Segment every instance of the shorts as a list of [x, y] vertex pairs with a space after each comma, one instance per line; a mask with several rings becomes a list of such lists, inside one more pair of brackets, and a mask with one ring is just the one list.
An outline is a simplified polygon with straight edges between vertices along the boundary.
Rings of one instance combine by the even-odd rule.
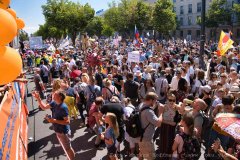
[[125, 131], [123, 127], [119, 127], [119, 135], [117, 139], [117, 140], [120, 144], [125, 138]]
[[111, 145], [113, 146], [107, 147], [107, 151], [109, 151], [107, 153], [109, 156], [117, 154], [116, 153], [117, 149], [115, 145], [116, 144]]
[[135, 144], [138, 143], [139, 143], [140, 140], [141, 139], [137, 138], [130, 137], [128, 133], [126, 131], [125, 134], [125, 140], [129, 143], [130, 147], [131, 148], [135, 148]]
[[144, 140], [141, 142], [139, 142], [140, 155], [144, 158], [148, 160], [154, 160], [156, 156], [155, 153], [154, 143], [151, 141], [144, 141]]
[[48, 83], [48, 77], [42, 77], [43, 84], [44, 83]]
[[56, 132], [56, 135], [61, 145], [64, 149], [65, 151], [69, 151], [67, 150], [71, 149], [71, 142], [70, 135], [69, 134], [59, 133]]

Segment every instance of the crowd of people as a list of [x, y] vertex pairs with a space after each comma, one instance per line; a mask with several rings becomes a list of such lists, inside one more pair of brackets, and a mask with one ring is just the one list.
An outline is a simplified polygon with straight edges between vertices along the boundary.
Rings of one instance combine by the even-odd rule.
[[[240, 159], [240, 146], [239, 141], [214, 129], [215, 116], [219, 113], [231, 113], [240, 114], [240, 83], [239, 78], [240, 64], [238, 47], [232, 48], [223, 56], [217, 56], [215, 44], [211, 42], [205, 45], [205, 55], [200, 55], [199, 42], [169, 41], [160, 41], [148, 40], [141, 44], [135, 44], [130, 40], [123, 40], [117, 45], [110, 42], [97, 40], [97, 41], [71, 49], [63, 50], [54, 52], [45, 50], [27, 51], [22, 55], [25, 66], [30, 72], [34, 72], [34, 81], [37, 89], [33, 93], [39, 104], [40, 110], [51, 109], [52, 115], [45, 116], [48, 122], [52, 123], [58, 139], [69, 159], [74, 159], [75, 151], [71, 146], [70, 131], [70, 123], [80, 117], [81, 121], [80, 126], [88, 129], [89, 134], [96, 134], [95, 144], [97, 148], [104, 142], [110, 159], [119, 159], [121, 150], [120, 145], [124, 141], [128, 142], [128, 157], [136, 156], [140, 159], [173, 159], [196, 160], [202, 155], [207, 159]], [[88, 54], [95, 54], [99, 56], [100, 65], [89, 65], [86, 60]], [[131, 62], [128, 58], [128, 52], [139, 51], [140, 55], [139, 62]], [[202, 63], [207, 65], [205, 70], [201, 69]], [[47, 94], [47, 88], [52, 88], [51, 92]], [[200, 56], [203, 56], [204, 62], [200, 62]]]

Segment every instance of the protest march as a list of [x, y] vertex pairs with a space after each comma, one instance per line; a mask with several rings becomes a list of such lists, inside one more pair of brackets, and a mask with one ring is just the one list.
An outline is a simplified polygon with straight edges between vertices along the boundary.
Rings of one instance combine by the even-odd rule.
[[[219, 36], [219, 42], [211, 40], [205, 42], [203, 52], [201, 52], [200, 41], [180, 38], [150, 36], [148, 31], [145, 36], [140, 36], [138, 27], [134, 24], [133, 36], [122, 35], [117, 32], [111, 36], [91, 36], [86, 33], [80, 33], [73, 38], [74, 36], [67, 35], [58, 40], [52, 37], [32, 36], [27, 41], [20, 41], [18, 49], [14, 49], [13, 42], [18, 30], [23, 29], [25, 25], [24, 21], [16, 16], [16, 12], [0, 1], [0, 22], [5, 28], [0, 28], [0, 111], [1, 122], [0, 131], [0, 159], [52, 159], [59, 159], [59, 155], [69, 160], [80, 159], [106, 159], [115, 160], [119, 159], [162, 160], [196, 160], [200, 159], [213, 160], [240, 160], [240, 45], [233, 40], [231, 31], [220, 31]], [[35, 139], [41, 135], [50, 132], [54, 135], [43, 139]], [[47, 155], [35, 156], [41, 149]], [[50, 141], [52, 146], [57, 146], [58, 150], [48, 148]], [[40, 122], [42, 127], [36, 127]], [[93, 151], [92, 155], [86, 151]], [[86, 156], [79, 156], [85, 152]], [[58, 155], [50, 157], [49, 154]], [[35, 130], [32, 136], [31, 130]]]

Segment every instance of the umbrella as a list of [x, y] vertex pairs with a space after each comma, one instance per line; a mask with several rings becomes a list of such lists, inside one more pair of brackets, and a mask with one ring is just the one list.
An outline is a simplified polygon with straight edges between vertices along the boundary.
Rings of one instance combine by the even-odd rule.
[[240, 114], [224, 113], [218, 113], [215, 119], [215, 123], [213, 129], [215, 129], [217, 131], [226, 135], [226, 134], [232, 136], [234, 139], [239, 140], [240, 140]]

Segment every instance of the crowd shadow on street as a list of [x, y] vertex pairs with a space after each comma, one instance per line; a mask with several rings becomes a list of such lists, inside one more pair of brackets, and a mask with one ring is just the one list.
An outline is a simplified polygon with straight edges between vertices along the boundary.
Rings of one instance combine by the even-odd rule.
[[34, 142], [30, 142], [28, 145], [28, 157], [31, 157], [36, 155], [39, 151], [43, 149], [50, 144], [48, 143], [51, 142], [52, 146], [50, 150], [46, 151], [48, 150], [46, 150], [42, 152], [46, 154], [40, 157], [35, 157], [35, 159], [41, 158], [48, 159], [59, 159], [60, 156], [64, 155], [64, 152], [61, 146], [60, 146], [56, 136], [54, 132], [53, 134], [52, 134], [48, 136], [38, 140]]

